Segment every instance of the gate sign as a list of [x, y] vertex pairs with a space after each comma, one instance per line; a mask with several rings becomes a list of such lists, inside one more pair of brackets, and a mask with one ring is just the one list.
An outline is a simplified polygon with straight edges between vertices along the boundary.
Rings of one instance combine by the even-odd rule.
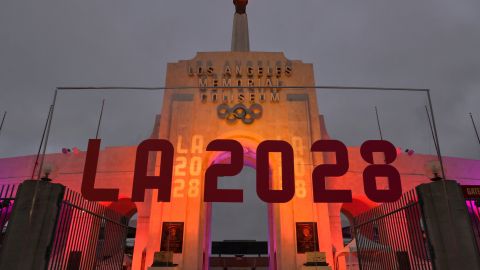
[[476, 185], [463, 185], [462, 188], [464, 197], [470, 199], [480, 199], [480, 186]]

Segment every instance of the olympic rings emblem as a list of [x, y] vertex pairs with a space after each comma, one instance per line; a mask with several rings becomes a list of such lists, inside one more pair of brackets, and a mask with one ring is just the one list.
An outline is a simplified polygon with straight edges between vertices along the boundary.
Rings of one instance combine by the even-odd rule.
[[222, 103], [217, 108], [217, 114], [220, 119], [226, 119], [228, 123], [232, 124], [236, 122], [237, 120], [241, 120], [245, 124], [252, 124], [255, 119], [260, 119], [262, 115], [263, 109], [261, 105], [256, 103], [252, 104], [248, 109], [244, 104], [240, 103], [235, 105], [231, 108], [226, 104]]

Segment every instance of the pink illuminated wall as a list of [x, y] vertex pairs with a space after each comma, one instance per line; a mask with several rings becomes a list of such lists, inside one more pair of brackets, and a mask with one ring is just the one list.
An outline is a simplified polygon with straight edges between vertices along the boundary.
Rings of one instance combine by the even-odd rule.
[[[135, 242], [134, 263], [136, 270], [140, 268], [142, 257], [144, 253], [148, 237], [148, 227], [150, 216], [150, 206], [151, 194], [147, 192], [147, 201], [142, 203], [133, 203], [129, 200], [133, 175], [133, 170], [136, 147], [110, 147], [102, 150], [99, 162], [97, 178], [97, 187], [112, 188], [119, 188], [122, 199], [118, 202], [104, 202], [112, 208], [128, 216], [138, 211], [137, 237]], [[349, 147], [350, 168], [348, 173], [344, 176], [328, 181], [328, 189], [340, 189], [347, 188], [353, 191], [354, 199], [353, 203], [335, 204], [330, 204], [328, 208], [331, 222], [327, 224], [318, 224], [318, 226], [330, 226], [332, 243], [337, 250], [341, 250], [343, 246], [340, 218], [340, 210], [350, 215], [354, 216], [378, 205], [368, 200], [363, 191], [362, 171], [366, 164], [360, 156], [358, 147]], [[53, 165], [54, 169], [51, 175], [54, 182], [62, 184], [79, 193], [85, 156], [85, 151], [77, 154], [49, 154], [46, 158], [46, 162]], [[410, 156], [402, 152], [393, 165], [401, 172], [403, 189], [405, 191], [412, 189], [418, 185], [430, 181], [425, 174], [424, 164], [436, 158], [430, 155], [415, 154]], [[480, 185], [480, 161], [467, 159], [446, 157], [445, 162], [448, 179], [453, 179], [464, 185]], [[30, 177], [35, 156], [16, 157], [0, 159], [0, 184], [18, 184]], [[247, 147], [245, 161], [248, 166], [254, 166], [255, 154]], [[212, 162], [224, 160], [224, 156], [219, 155], [213, 158]], [[271, 243], [271, 251], [275, 250], [275, 243]], [[211, 240], [207, 237], [207, 243]]]

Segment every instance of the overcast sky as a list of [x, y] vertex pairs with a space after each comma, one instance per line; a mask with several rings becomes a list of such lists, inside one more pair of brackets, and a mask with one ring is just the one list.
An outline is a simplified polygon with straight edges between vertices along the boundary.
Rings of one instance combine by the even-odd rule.
[[[0, 139], [0, 157], [29, 154], [36, 151], [55, 86], [102, 85], [163, 86], [167, 62], [192, 58], [197, 51], [229, 50], [230, 43], [233, 6], [230, 0], [179, 0], [143, 1], [109, 0], [95, 1], [25, 0], [3, 1], [0, 16], [0, 111], [9, 111]], [[252, 51], [284, 51], [287, 57], [314, 63], [317, 85], [345, 85], [431, 88], [443, 152], [447, 155], [474, 158], [480, 158], [480, 147], [476, 142], [468, 113], [472, 112], [480, 125], [480, 2], [472, 0], [387, 1], [251, 0], [248, 7]], [[403, 148], [413, 148], [419, 152], [433, 152], [424, 106], [426, 102], [425, 95], [408, 93], [340, 93], [333, 91], [319, 92], [319, 109], [326, 117], [330, 134], [352, 145], [358, 145], [365, 140], [378, 137], [373, 106], [378, 106], [386, 138]], [[105, 145], [135, 145], [149, 134], [156, 114], [161, 110], [161, 93], [109, 93], [60, 93], [53, 124], [49, 152], [55, 152], [64, 147], [78, 146], [84, 150], [88, 138], [94, 136], [101, 99], [107, 98], [102, 135]]]
[[[231, 0], [71, 0], [1, 0], [0, 11], [0, 112], [9, 111], [0, 138], [0, 157], [31, 154], [36, 152], [48, 109], [55, 87], [87, 85], [163, 86], [167, 63], [194, 57], [196, 51], [227, 51], [230, 47], [231, 30], [234, 8]], [[400, 0], [394, 1], [366, 0], [331, 1], [321, 0], [250, 0], [248, 8], [251, 49], [258, 51], [284, 51], [287, 57], [314, 64], [317, 85], [346, 85], [431, 88], [442, 150], [446, 155], [480, 159], [480, 147], [476, 141], [468, 113], [472, 112], [480, 126], [480, 2], [475, 0]], [[319, 110], [325, 115], [330, 134], [350, 145], [358, 145], [367, 139], [378, 138], [373, 106], [378, 106], [385, 137], [402, 148], [414, 148], [417, 152], [434, 153], [424, 108], [426, 96], [418, 93], [387, 93], [322, 91], [318, 93]], [[102, 130], [103, 145], [134, 145], [149, 135], [156, 115], [161, 109], [162, 93], [61, 93], [58, 99], [48, 152], [59, 152], [62, 147], [79, 147], [84, 150], [88, 139], [94, 136], [101, 99], [107, 99]]]

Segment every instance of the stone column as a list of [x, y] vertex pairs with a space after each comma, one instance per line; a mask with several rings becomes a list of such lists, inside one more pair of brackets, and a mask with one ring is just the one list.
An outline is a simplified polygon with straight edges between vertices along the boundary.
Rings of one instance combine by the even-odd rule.
[[249, 42], [248, 19], [246, 12], [246, 7], [248, 3], [248, 0], [233, 0], [236, 9], [234, 16], [232, 36], [231, 51], [236, 52], [234, 51], [246, 52], [250, 51]]
[[433, 261], [437, 270], [456, 269], [480, 269], [480, 254], [475, 242], [475, 237], [461, 188], [455, 181], [439, 181], [427, 184], [423, 184], [417, 187], [417, 191], [424, 218], [427, 234], [431, 244], [433, 252]]
[[247, 52], [250, 50], [249, 43], [248, 19], [246, 13], [241, 14], [235, 13], [234, 18], [233, 25], [232, 38], [231, 51], [236, 51]]
[[15, 201], [3, 244], [0, 255], [0, 269], [17, 269], [28, 270], [47, 269], [50, 256], [50, 251], [54, 236], [58, 216], [61, 208], [61, 203], [65, 189], [63, 185], [35, 180], [27, 180], [20, 185]]

